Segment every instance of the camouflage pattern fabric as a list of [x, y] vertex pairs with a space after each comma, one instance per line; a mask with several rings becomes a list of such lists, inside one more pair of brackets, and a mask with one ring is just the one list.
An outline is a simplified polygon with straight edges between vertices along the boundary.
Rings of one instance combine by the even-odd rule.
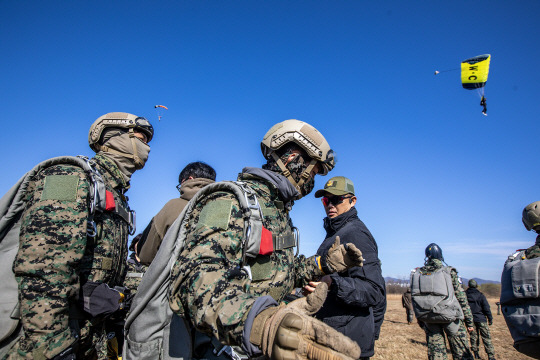
[[[428, 347], [428, 360], [434, 360], [447, 359], [447, 351], [444, 339], [445, 331], [445, 324], [429, 324], [429, 326], [425, 326], [426, 335]], [[467, 332], [462, 321], [460, 325], [458, 333], [455, 335], [446, 334], [454, 360], [464, 360], [473, 359], [472, 355], [469, 348], [469, 341]], [[456, 297], [460, 304], [464, 314], [464, 319], [466, 327], [473, 327], [474, 325], [471, 311], [464, 291], [457, 274], [457, 270], [453, 268], [451, 272], [452, 283], [454, 288]], [[435, 259], [430, 259], [427, 264], [419, 269], [422, 273], [427, 273], [432, 272], [443, 267], [442, 261]]]
[[[447, 360], [447, 349], [445, 339], [445, 330], [444, 325], [433, 324], [429, 324], [429, 326], [425, 327], [428, 351], [428, 360]], [[462, 323], [461, 323], [457, 334], [452, 336], [446, 333], [450, 347], [453, 360], [472, 360], [474, 359], [468, 345], [469, 339], [465, 328]]]
[[[239, 267], [242, 259], [242, 241], [244, 234], [244, 219], [238, 202], [232, 193], [216, 192], [205, 197], [197, 204], [187, 224], [188, 232], [184, 247], [172, 270], [171, 287], [169, 298], [171, 309], [178, 314], [183, 314], [190, 323], [198, 330], [216, 338], [223, 344], [240, 345], [242, 340], [242, 333], [247, 314], [258, 296], [269, 295], [279, 302], [296, 287], [302, 287], [310, 280], [323, 275], [316, 263], [314, 257], [294, 256], [295, 247], [277, 251], [269, 255], [256, 257], [247, 261], [251, 269], [252, 281], [249, 280], [248, 274]], [[286, 235], [292, 232], [290, 219], [287, 210], [278, 196], [278, 190], [273, 184], [254, 175], [240, 174], [239, 180], [244, 181], [254, 190], [262, 208], [264, 217], [263, 226], [274, 234]]]
[[532, 246], [525, 250], [525, 255], [527, 259], [531, 259], [535, 258], [540, 257], [540, 235], [538, 235], [536, 239], [535, 245]]
[[484, 347], [489, 359], [495, 358], [494, 347], [492, 343], [490, 335], [489, 326], [487, 322], [474, 322], [475, 330], [470, 334], [471, 350], [478, 353], [480, 344], [480, 336], [484, 344]]
[[127, 270], [126, 275], [123, 286], [128, 290], [131, 296], [135, 295], [138, 287], [142, 279], [142, 276], [133, 276], [136, 274], [144, 274], [148, 268], [148, 266], [143, 265], [139, 263], [136, 259], [130, 258], [127, 262]]
[[[12, 266], [18, 282], [21, 317], [24, 333], [7, 355], [7, 359], [39, 359], [52, 358], [71, 346], [78, 345], [77, 358], [95, 358], [95, 344], [104, 337], [103, 319], [93, 318], [83, 311], [79, 303], [81, 286], [88, 281], [105, 283], [111, 287], [122, 284], [127, 253], [128, 226], [115, 212], [105, 212], [95, 219], [98, 233], [94, 239], [87, 238], [87, 222], [89, 207], [89, 191], [90, 181], [80, 167], [64, 165], [59, 165], [45, 169], [35, 176], [28, 188], [28, 199], [21, 228], [19, 251]], [[122, 204], [127, 208], [127, 200], [123, 194], [127, 186], [116, 165], [105, 156], [98, 154], [94, 159], [108, 191], [112, 192], [116, 204]]]

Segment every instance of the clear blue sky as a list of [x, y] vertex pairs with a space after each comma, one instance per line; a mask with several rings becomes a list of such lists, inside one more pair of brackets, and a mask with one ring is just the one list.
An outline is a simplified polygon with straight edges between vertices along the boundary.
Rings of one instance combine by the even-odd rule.
[[[265, 132], [275, 123], [290, 118], [302, 119], [320, 129], [336, 152], [340, 161], [330, 176], [344, 175], [355, 182], [359, 214], [377, 239], [384, 276], [408, 276], [410, 269], [423, 264], [425, 246], [434, 241], [442, 247], [447, 262], [457, 268], [462, 276], [499, 280], [505, 258], [511, 251], [534, 244], [535, 234], [526, 231], [520, 221], [523, 206], [540, 199], [536, 162], [539, 124], [537, 106], [540, 78], [538, 39], [540, 35], [540, 1], [530, 1], [230, 1], [25, 1], [5, 0], [0, 2], [0, 90], [3, 136], [0, 149], [3, 155], [0, 193], [5, 193], [21, 175], [42, 159], [67, 154], [92, 154], [86, 142], [89, 125], [100, 115], [113, 111], [130, 112], [153, 120], [156, 132], [148, 165], [134, 176], [128, 196], [137, 212], [140, 231], [165, 202], [176, 195], [177, 174], [188, 162], [202, 160], [216, 168], [219, 180], [232, 180], [244, 166], [259, 166], [264, 162], [258, 146]], [[434, 75], [434, 71], [458, 68], [461, 60], [487, 52], [493, 55], [486, 91], [489, 116], [483, 117], [477, 93], [461, 89], [459, 71]], [[301, 252], [311, 256], [324, 237], [322, 204], [312, 195], [296, 203], [291, 216], [301, 231]], [[160, 103], [169, 107], [160, 123], [152, 106]], [[317, 178], [316, 189], [324, 186], [325, 178]]]

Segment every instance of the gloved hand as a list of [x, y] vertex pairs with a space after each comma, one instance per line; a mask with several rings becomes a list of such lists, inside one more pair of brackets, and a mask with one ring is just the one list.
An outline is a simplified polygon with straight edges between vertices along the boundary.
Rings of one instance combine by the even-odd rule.
[[491, 320], [488, 321], [489, 326], [492, 326], [493, 325], [493, 321]]
[[264, 354], [271, 359], [278, 360], [308, 359], [313, 360], [351, 360], [360, 358], [360, 349], [356, 342], [320, 321], [310, 316], [321, 308], [326, 298], [328, 291], [327, 283], [320, 283], [315, 291], [306, 297], [296, 300], [286, 305], [268, 308], [257, 315], [253, 323], [250, 338], [250, 342], [260, 347]]
[[351, 243], [344, 245], [340, 245], [340, 237], [336, 235], [336, 240], [329, 250], [326, 257], [326, 263], [329, 269], [333, 272], [341, 272], [346, 270], [352, 267], [359, 266], [363, 266], [363, 260], [362, 253], [355, 245]]

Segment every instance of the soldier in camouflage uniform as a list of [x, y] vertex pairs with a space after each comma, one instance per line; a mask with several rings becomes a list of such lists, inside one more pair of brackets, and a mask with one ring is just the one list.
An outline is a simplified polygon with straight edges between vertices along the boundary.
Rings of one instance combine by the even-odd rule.
[[[109, 113], [97, 119], [90, 128], [89, 139], [90, 147], [98, 154], [90, 160], [101, 175], [106, 186], [107, 204], [105, 211], [95, 217], [93, 227], [89, 215], [89, 199], [90, 179], [80, 167], [68, 165], [58, 165], [47, 168], [38, 173], [28, 187], [28, 197], [20, 232], [20, 244], [13, 268], [19, 287], [20, 310], [23, 333], [7, 355], [7, 359], [91, 359], [97, 357], [96, 345], [103, 342], [105, 321], [108, 313], [114, 312], [124, 295], [112, 288], [123, 283], [127, 250], [127, 239], [132, 227], [132, 218], [125, 194], [129, 187], [131, 175], [145, 165], [150, 149], [147, 144], [153, 137], [153, 128], [145, 118], [126, 113]], [[104, 312], [94, 311], [94, 304], [110, 305]], [[87, 235], [95, 230], [95, 236]]]
[[[354, 342], [331, 328], [304, 314], [291, 314], [286, 306], [279, 304], [293, 289], [307, 284], [309, 280], [322, 276], [321, 261], [333, 271], [361, 264], [361, 252], [354, 246], [345, 247], [337, 242], [325, 258], [298, 256], [294, 254], [295, 238], [293, 234], [294, 229], [289, 214], [294, 202], [312, 191], [316, 174], [325, 174], [334, 167], [333, 153], [323, 136], [312, 125], [296, 120], [288, 120], [275, 125], [266, 133], [261, 146], [268, 163], [261, 168], [244, 168], [238, 178], [255, 192], [263, 213], [263, 237], [269, 236], [274, 247], [254, 258], [246, 258], [247, 267], [241, 267], [244, 232], [244, 216], [234, 195], [227, 192], [211, 193], [199, 201], [187, 223], [188, 233], [182, 250], [173, 268], [169, 299], [173, 311], [184, 316], [197, 332], [193, 341], [194, 358], [224, 358], [223, 344], [233, 345], [247, 357], [267, 356], [274, 359], [285, 353], [298, 359], [306, 358], [308, 350], [312, 359], [360, 358], [360, 350]], [[293, 318], [298, 321], [287, 330], [285, 324]], [[277, 339], [290, 339], [286, 347]]]
[[[423, 323], [426, 334], [429, 360], [447, 360], [447, 351], [445, 339], [445, 333], [446, 333], [452, 354], [453, 360], [474, 360], [469, 347], [469, 339], [468, 335], [474, 328], [473, 317], [466, 296], [455, 268], [452, 268], [451, 275], [452, 283], [456, 297], [463, 311], [465, 325], [460, 321], [459, 329], [455, 335], [452, 335], [445, 324]], [[423, 274], [431, 273], [443, 267], [443, 261], [442, 250], [435, 244], [430, 244], [426, 249], [426, 261], [424, 266], [417, 269]]]
[[[536, 359], [540, 359], [540, 337], [537, 331], [540, 326], [537, 314], [539, 309], [538, 302], [538, 298], [514, 299], [515, 305], [511, 312], [522, 314], [522, 322], [518, 324], [511, 323], [506, 312], [506, 308], [508, 304], [503, 301], [503, 295], [505, 292], [505, 285], [504, 281], [505, 275], [503, 270], [502, 280], [503, 284], [501, 291], [501, 302], [503, 313], [508, 326], [514, 339], [514, 348], [518, 351], [526, 355]], [[526, 229], [537, 233], [535, 244], [525, 250], [523, 255], [525, 260], [535, 259], [540, 257], [540, 200], [527, 205], [523, 210], [522, 215], [522, 221]], [[513, 292], [511, 288], [513, 286], [512, 282], [508, 284], [510, 292]], [[520, 339], [514, 332], [520, 333], [523, 332]], [[526, 330], [519, 327], [526, 325]], [[530, 283], [529, 277], [527, 282]]]
[[469, 287], [466, 291], [467, 299], [472, 312], [475, 330], [471, 332], [470, 337], [471, 349], [473, 352], [476, 359], [481, 359], [479, 354], [480, 338], [481, 337], [489, 360], [495, 360], [494, 347], [491, 339], [489, 327], [492, 325], [493, 319], [488, 301], [484, 295], [477, 289], [478, 285], [474, 279], [470, 279], [468, 283]]

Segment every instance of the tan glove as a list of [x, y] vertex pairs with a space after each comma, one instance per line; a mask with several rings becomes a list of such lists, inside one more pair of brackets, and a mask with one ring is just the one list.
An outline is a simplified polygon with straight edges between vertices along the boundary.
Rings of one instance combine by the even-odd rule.
[[318, 311], [325, 301], [328, 290], [326, 283], [320, 283], [315, 291], [306, 297], [296, 300], [288, 304], [269, 308], [257, 315], [253, 323], [250, 338], [250, 342], [260, 347], [264, 354], [271, 359], [278, 360], [296, 360], [300, 359], [325, 360], [344, 360], [359, 359], [361, 351], [357, 343], [341, 333], [309, 315]]
[[341, 272], [353, 267], [358, 266], [363, 266], [364, 258], [362, 257], [362, 253], [354, 244], [350, 243], [345, 246], [340, 244], [340, 237], [336, 235], [336, 240], [329, 250], [327, 254], [326, 261], [327, 265], [332, 272]]

